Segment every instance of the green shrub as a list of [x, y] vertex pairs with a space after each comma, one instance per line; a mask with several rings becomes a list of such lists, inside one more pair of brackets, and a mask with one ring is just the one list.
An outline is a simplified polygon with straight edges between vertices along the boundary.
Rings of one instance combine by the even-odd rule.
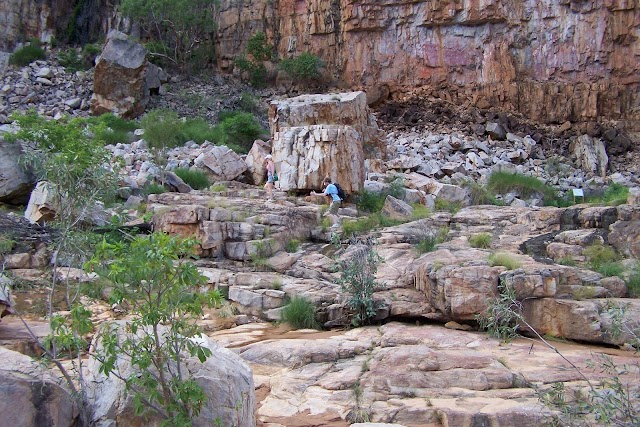
[[618, 262], [604, 262], [596, 267], [594, 270], [606, 277], [611, 277], [616, 276], [621, 277], [625, 271], [624, 266]]
[[165, 187], [162, 185], [154, 183], [150, 183], [143, 188], [143, 193], [147, 195], [152, 194], [161, 194], [167, 191]]
[[320, 70], [323, 65], [322, 60], [317, 56], [308, 52], [303, 52], [298, 57], [285, 59], [277, 65], [292, 78], [298, 80], [308, 80], [320, 78]]
[[140, 123], [144, 131], [144, 138], [150, 148], [170, 148], [178, 146], [187, 141], [181, 141], [180, 137], [184, 122], [180, 120], [176, 112], [168, 110], [156, 109], [150, 111], [140, 119]]
[[640, 298], [640, 262], [634, 268], [631, 273], [628, 277], [626, 281], [628, 289], [629, 296], [636, 298]]
[[520, 197], [527, 198], [536, 196], [542, 198], [546, 204], [551, 203], [560, 203], [552, 187], [548, 186], [536, 177], [514, 173], [502, 172], [495, 172], [490, 175], [487, 185], [487, 189], [495, 194], [504, 194], [512, 192], [517, 193]]
[[516, 298], [516, 294], [514, 288], [501, 281], [498, 287], [498, 296], [488, 302], [488, 306], [482, 313], [476, 316], [480, 328], [486, 330], [489, 335], [508, 342], [519, 336], [518, 331], [518, 325], [519, 321], [522, 317], [520, 313], [520, 306]]
[[431, 210], [424, 205], [420, 204], [421, 203], [417, 203], [412, 205], [413, 209], [412, 215], [412, 219], [415, 220], [427, 218], [429, 218], [432, 214]]
[[341, 272], [341, 277], [338, 282], [341, 286], [343, 291], [349, 295], [347, 302], [348, 307], [352, 310], [354, 314], [351, 321], [352, 326], [358, 326], [370, 323], [375, 316], [376, 312], [376, 305], [372, 295], [378, 285], [374, 278], [382, 258], [368, 245], [360, 244], [352, 253], [351, 257], [347, 260], [342, 262], [338, 267]]
[[557, 263], [561, 265], [570, 266], [575, 266], [578, 264], [577, 263], [572, 257], [568, 256], [569, 257], [564, 257], [558, 260]]
[[590, 267], [595, 270], [599, 269], [603, 264], [613, 263], [619, 259], [618, 255], [612, 247], [596, 243], [584, 248], [583, 254], [587, 259]]
[[90, 123], [95, 125], [94, 135], [96, 140], [101, 141], [104, 145], [108, 144], [127, 143], [132, 140], [131, 132], [138, 128], [138, 122], [126, 120], [111, 113], [107, 113], [99, 116], [95, 116], [88, 119]]
[[31, 63], [36, 60], [46, 59], [46, 55], [45, 51], [41, 47], [39, 41], [36, 39], [31, 39], [28, 44], [19, 49], [12, 54], [9, 59], [9, 64], [18, 66], [23, 67]]
[[469, 242], [472, 248], [481, 248], [485, 249], [490, 247], [492, 239], [492, 236], [488, 233], [482, 233], [473, 235], [469, 238]]
[[223, 192], [227, 190], [227, 186], [224, 184], [220, 183], [216, 183], [210, 187], [209, 191], [214, 192]]
[[404, 180], [399, 177], [394, 177], [392, 181], [389, 184], [389, 186], [385, 192], [385, 194], [390, 195], [395, 198], [402, 200], [404, 200], [406, 193], [406, 189], [404, 185]]
[[494, 253], [489, 256], [489, 262], [490, 266], [503, 266], [510, 270], [518, 269], [521, 265], [519, 261], [510, 255], [505, 253]]
[[453, 202], [442, 199], [436, 199], [435, 203], [435, 207], [436, 211], [447, 211], [453, 214], [457, 213], [461, 208], [461, 204], [457, 202]]
[[380, 212], [384, 205], [386, 197], [386, 193], [376, 193], [365, 190], [356, 198], [356, 205], [359, 210], [367, 212]]
[[58, 54], [58, 61], [65, 69], [65, 71], [72, 73], [76, 71], [85, 70], [83, 58], [78, 53], [75, 48], [72, 48], [62, 51]]
[[265, 61], [270, 59], [272, 55], [273, 49], [268, 43], [267, 38], [264, 32], [257, 32], [248, 40], [247, 45], [246, 52], [256, 61]]
[[247, 153], [251, 148], [255, 140], [266, 134], [266, 132], [261, 126], [255, 116], [249, 113], [241, 112], [235, 112], [223, 116], [220, 123], [217, 127], [218, 131], [217, 139], [216, 143], [230, 147], [234, 146], [239, 148], [243, 153]]
[[315, 319], [315, 306], [303, 297], [294, 296], [288, 304], [283, 307], [282, 314], [282, 320], [286, 322], [296, 329], [318, 329], [319, 326]]
[[285, 251], [289, 253], [294, 253], [298, 251], [301, 242], [297, 239], [289, 239], [285, 244]]
[[421, 240], [416, 244], [415, 249], [418, 254], [422, 254], [434, 251], [436, 249], [436, 245], [439, 243], [436, 236], [427, 236]]
[[603, 204], [612, 206], [616, 206], [627, 202], [629, 192], [629, 188], [617, 183], [613, 183], [606, 188], [600, 197], [595, 196], [589, 197], [589, 202], [596, 204]]
[[504, 205], [504, 203], [496, 199], [494, 194], [491, 193], [486, 187], [474, 182], [469, 182], [464, 184], [469, 194], [470, 200], [470, 205]]
[[173, 171], [179, 177], [192, 188], [198, 190], [206, 189], [209, 185], [209, 180], [207, 176], [204, 172], [198, 170], [194, 170], [186, 168], [178, 168]]
[[8, 253], [12, 250], [16, 243], [16, 241], [11, 238], [4, 235], [0, 235], [0, 256], [1, 256]]
[[248, 113], [257, 113], [261, 110], [258, 105], [258, 98], [250, 93], [244, 92], [240, 95], [239, 105], [241, 110]]

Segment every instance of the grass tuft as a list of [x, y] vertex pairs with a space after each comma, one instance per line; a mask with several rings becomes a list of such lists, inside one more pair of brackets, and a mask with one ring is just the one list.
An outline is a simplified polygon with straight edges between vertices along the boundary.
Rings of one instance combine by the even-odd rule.
[[489, 256], [489, 262], [490, 266], [503, 266], [510, 270], [518, 269], [522, 265], [517, 259], [506, 253], [501, 253], [497, 252], [499, 253], [494, 253]]
[[198, 190], [206, 189], [209, 185], [209, 180], [207, 175], [203, 172], [198, 170], [185, 168], [178, 168], [173, 171], [179, 177], [192, 188]]
[[492, 236], [488, 233], [481, 233], [473, 235], [469, 238], [469, 242], [472, 248], [481, 248], [485, 249], [490, 247], [492, 239]]
[[315, 306], [304, 297], [294, 296], [288, 304], [282, 309], [282, 320], [286, 322], [296, 329], [318, 329], [319, 326], [315, 319]]

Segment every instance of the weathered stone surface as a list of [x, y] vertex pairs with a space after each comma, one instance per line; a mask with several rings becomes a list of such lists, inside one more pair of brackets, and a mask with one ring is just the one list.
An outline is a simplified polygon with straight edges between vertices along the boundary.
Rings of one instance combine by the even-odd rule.
[[169, 186], [171, 189], [175, 189], [174, 191], [181, 193], [186, 193], [191, 192], [192, 188], [182, 180], [179, 176], [174, 173], [169, 171], [165, 171], [163, 175], [165, 184]]
[[194, 160], [194, 165], [210, 175], [216, 180], [223, 181], [229, 181], [235, 179], [247, 170], [247, 164], [243, 161], [241, 157], [232, 150], [225, 146], [212, 146], [207, 152], [203, 153]]
[[577, 162], [578, 166], [588, 173], [603, 177], [606, 176], [608, 165], [608, 158], [604, 144], [600, 139], [594, 138], [587, 135], [581, 135], [572, 143], [570, 147]]
[[97, 61], [94, 74], [94, 94], [91, 100], [91, 110], [93, 114], [98, 115], [110, 112], [128, 119], [136, 118], [144, 112], [148, 99], [145, 89], [145, 79], [147, 62], [146, 57], [146, 49], [138, 43], [131, 40], [124, 34], [116, 31], [112, 31], [102, 52]]
[[626, 256], [635, 257], [636, 259], [640, 258], [640, 220], [636, 220], [634, 221], [618, 221], [610, 226], [610, 233], [608, 237], [608, 243], [615, 247], [617, 251]]
[[271, 101], [269, 113], [271, 130], [273, 137], [273, 156], [280, 178], [280, 187], [284, 190], [294, 189], [317, 190], [321, 189], [323, 179], [328, 176], [343, 187], [347, 193], [357, 193], [362, 190], [364, 181], [364, 152], [378, 146], [380, 142], [379, 129], [366, 104], [366, 96], [362, 91], [333, 95], [305, 95], [281, 101]]
[[4, 141], [0, 132], [0, 202], [12, 204], [25, 204], [29, 199], [29, 194], [33, 188], [34, 184], [33, 176], [27, 171], [23, 167], [19, 166], [18, 159], [22, 153], [22, 151], [19, 143], [11, 143]]
[[[204, 336], [201, 343], [212, 351], [212, 355], [202, 364], [197, 357], [184, 356], [183, 377], [194, 379], [204, 390], [207, 399], [199, 415], [192, 420], [194, 426], [211, 426], [219, 418], [221, 424], [248, 427], [255, 425], [254, 407], [255, 403], [255, 394], [251, 369], [235, 354]], [[87, 392], [92, 412], [92, 422], [102, 425], [139, 425], [140, 417], [134, 414], [132, 398], [126, 394], [124, 382], [112, 376], [107, 377], [99, 372], [100, 363], [94, 359], [90, 359], [87, 368]], [[117, 363], [120, 374], [127, 377], [135, 373], [128, 358], [122, 354]], [[144, 425], [159, 426], [162, 420], [150, 414]], [[98, 339], [93, 345], [99, 350], [103, 343]]]
[[434, 268], [429, 265], [418, 267], [416, 275], [416, 287], [424, 292], [428, 298], [430, 304], [444, 314], [447, 319], [456, 320], [473, 320], [475, 315], [483, 311], [488, 305], [490, 298], [496, 295], [500, 274], [504, 271], [504, 267], [491, 267], [484, 265], [461, 267], [454, 265], [449, 265], [439, 268]]
[[640, 205], [640, 187], [633, 187], [629, 189], [629, 193], [627, 203], [630, 205]]
[[563, 300], [547, 298], [541, 299], [529, 299], [524, 301], [524, 316], [529, 324], [541, 334], [549, 334], [553, 336], [564, 337], [576, 340], [595, 342], [602, 342], [611, 344], [620, 345], [633, 339], [633, 335], [624, 329], [619, 334], [615, 333], [616, 327], [613, 323], [614, 315], [608, 308], [610, 303], [624, 308], [624, 315], [619, 321], [637, 327], [637, 320], [640, 315], [640, 301], [632, 299], [593, 299], [586, 301]]
[[19, 353], [0, 347], [0, 358], [2, 362], [0, 369], [0, 410], [2, 414], [2, 424], [7, 426], [22, 427], [41, 425], [56, 427], [69, 427], [78, 421], [78, 410], [70, 393], [60, 386], [58, 380], [41, 367], [34, 359]]
[[[505, 1], [460, 2], [453, 5], [449, 1], [430, 0], [380, 3], [376, 1], [328, 3], [312, 0], [303, 9], [292, 2], [270, 3], [266, 1], [247, 5], [227, 4], [221, 9], [219, 61], [223, 68], [232, 68], [235, 56], [243, 50], [249, 35], [236, 37], [248, 25], [261, 25], [279, 36], [276, 48], [279, 54], [308, 51], [321, 56], [328, 70], [335, 70], [350, 87], [375, 87], [385, 84], [394, 95], [402, 88], [425, 86], [448, 101], [462, 103], [467, 100], [482, 108], [497, 106], [516, 110], [535, 120], [554, 123], [591, 121], [601, 117], [613, 119], [625, 118], [637, 122], [638, 87], [637, 64], [638, 41], [636, 37], [638, 5], [634, 2], [565, 2], [528, 0], [516, 3]], [[567, 37], [566, 28], [573, 28], [572, 37]], [[339, 19], [326, 20], [325, 16], [335, 16]], [[287, 15], [287, 20], [274, 18]], [[538, 34], [546, 34], [543, 41]], [[405, 49], [416, 45], [419, 49]]]
[[[256, 140], [254, 143], [245, 160], [247, 167], [248, 175], [252, 184], [259, 185], [266, 181], [265, 157], [266, 155], [271, 154], [271, 145], [261, 140]], [[276, 172], [280, 173], [277, 169]]]
[[40, 181], [32, 192], [24, 215], [31, 223], [36, 223], [40, 224], [45, 221], [50, 221], [55, 217], [57, 208], [52, 190], [47, 182]]
[[382, 214], [389, 218], [398, 220], [399, 219], [406, 219], [411, 218], [413, 212], [413, 208], [409, 204], [390, 195], [387, 195], [384, 205], [382, 209]]

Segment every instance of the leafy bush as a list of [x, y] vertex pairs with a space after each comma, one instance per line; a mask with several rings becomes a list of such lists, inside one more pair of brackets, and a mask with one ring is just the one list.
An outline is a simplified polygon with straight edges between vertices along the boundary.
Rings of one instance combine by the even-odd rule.
[[122, 0], [121, 5], [121, 12], [142, 27], [144, 33], [155, 39], [147, 45], [151, 57], [161, 61], [161, 65], [167, 64], [180, 67], [184, 72], [192, 68], [204, 66], [213, 59], [215, 51], [210, 41], [215, 31], [217, 23], [215, 16], [218, 0]]
[[173, 171], [179, 177], [186, 183], [194, 189], [199, 190], [206, 189], [209, 185], [209, 180], [207, 175], [203, 172], [198, 170], [194, 170], [186, 168], [178, 168]]
[[250, 38], [247, 43], [246, 52], [256, 61], [265, 61], [271, 58], [273, 49], [268, 43], [267, 38], [264, 32], [257, 32]]
[[377, 193], [366, 190], [362, 190], [364, 191], [357, 197], [356, 202], [357, 209], [367, 212], [380, 212], [384, 205], [387, 193]]
[[417, 203], [412, 205], [413, 209], [412, 215], [412, 219], [415, 220], [427, 218], [429, 218], [432, 214], [431, 210], [424, 205]]
[[58, 61], [65, 69], [65, 71], [73, 73], [73, 72], [82, 70], [86, 69], [84, 66], [84, 61], [75, 48], [71, 48], [66, 50], [62, 51], [58, 54]]
[[488, 306], [482, 313], [476, 316], [480, 328], [486, 330], [489, 335], [500, 339], [505, 342], [509, 342], [518, 336], [518, 322], [522, 317], [520, 313], [520, 307], [516, 299], [515, 289], [501, 281], [498, 287], [498, 296], [488, 302]]
[[615, 276], [622, 277], [625, 270], [624, 266], [618, 262], [604, 262], [596, 267], [594, 270], [606, 277], [611, 277]]
[[153, 194], [161, 194], [167, 192], [166, 188], [162, 185], [154, 183], [151, 183], [146, 185], [143, 189], [143, 193], [146, 195]]
[[296, 329], [318, 329], [319, 326], [315, 319], [315, 306], [303, 297], [294, 296], [288, 304], [283, 307], [282, 314], [282, 320], [286, 322]]
[[94, 136], [96, 140], [101, 141], [104, 145], [108, 144], [127, 143], [131, 141], [131, 134], [138, 126], [137, 122], [124, 119], [111, 113], [107, 113], [99, 116], [92, 117], [88, 119], [91, 123], [95, 125]]
[[449, 230], [447, 227], [444, 227], [439, 229], [435, 235], [430, 233], [423, 238], [416, 244], [415, 249], [418, 254], [422, 254], [434, 251], [437, 245], [446, 241]]
[[220, 123], [217, 127], [218, 133], [216, 143], [221, 145], [225, 145], [229, 147], [236, 147], [243, 153], [247, 153], [252, 146], [254, 141], [267, 133], [260, 125], [256, 117], [249, 113], [241, 112], [236, 112], [223, 116]]
[[561, 265], [570, 266], [575, 266], [578, 264], [577, 263], [572, 257], [568, 256], [569, 257], [564, 257], [558, 260], [557, 263]]
[[239, 105], [241, 110], [248, 113], [258, 113], [260, 109], [258, 105], [258, 98], [250, 93], [244, 92], [240, 95]]
[[506, 253], [494, 253], [489, 256], [489, 262], [490, 266], [503, 266], [510, 270], [518, 269], [521, 265], [519, 261], [510, 255]]
[[354, 314], [351, 322], [353, 326], [358, 326], [370, 323], [375, 316], [375, 303], [373, 299], [373, 293], [378, 285], [375, 280], [375, 276], [378, 266], [382, 259], [379, 255], [374, 252], [370, 245], [363, 244], [358, 244], [356, 248], [352, 251], [350, 258], [340, 264], [339, 269], [343, 272], [338, 282], [342, 287], [343, 291], [347, 292], [350, 296], [348, 297], [347, 304]]
[[587, 259], [590, 267], [594, 269], [594, 270], [598, 270], [602, 265], [612, 263], [618, 260], [619, 256], [612, 247], [597, 243], [589, 246], [583, 249], [583, 254]]
[[180, 119], [176, 112], [169, 110], [158, 109], [148, 112], [140, 121], [140, 125], [145, 129], [144, 137], [151, 148], [156, 148], [160, 149], [177, 147], [182, 145], [186, 142], [192, 140], [200, 144], [207, 140], [214, 142], [220, 139], [220, 131], [210, 125], [204, 120], [200, 118], [188, 119]]
[[434, 251], [438, 242], [436, 236], [427, 236], [418, 242], [415, 247], [417, 253], [422, 254]]
[[512, 192], [517, 193], [520, 197], [527, 198], [535, 196], [542, 198], [546, 204], [554, 202], [559, 203], [554, 190], [537, 178], [516, 173], [500, 172], [495, 172], [490, 175], [487, 185], [487, 189], [495, 194], [504, 194]]
[[495, 195], [490, 192], [486, 187], [481, 185], [470, 181], [464, 184], [469, 194], [470, 200], [470, 205], [503, 205], [503, 203], [495, 198]]
[[605, 190], [600, 197], [595, 196], [589, 197], [589, 202], [596, 204], [603, 204], [608, 205], [615, 206], [626, 203], [628, 198], [629, 192], [629, 188], [617, 183], [611, 183]]
[[285, 59], [277, 65], [290, 76], [294, 79], [299, 80], [308, 80], [320, 78], [320, 70], [323, 65], [322, 60], [317, 56], [308, 52], [303, 52], [298, 57]]
[[27, 65], [36, 60], [46, 59], [46, 53], [41, 47], [39, 41], [36, 39], [31, 39], [28, 43], [21, 48], [14, 52], [9, 58], [9, 64], [18, 66], [23, 67]]
[[109, 278], [114, 284], [112, 299], [132, 309], [128, 327], [130, 333], [122, 333], [114, 324], [107, 324], [101, 331], [103, 348], [94, 355], [100, 363], [100, 372], [108, 376], [112, 373], [121, 375], [121, 363], [130, 363], [134, 368], [131, 372], [121, 377], [139, 410], [145, 409], [153, 411], [166, 420], [166, 425], [188, 425], [189, 420], [198, 415], [207, 398], [201, 386], [193, 379], [183, 377], [186, 353], [197, 357], [203, 364], [212, 353], [210, 349], [194, 339], [201, 333], [196, 323], [203, 314], [203, 308], [217, 306], [223, 300], [218, 290], [205, 293], [192, 291], [207, 282], [190, 260], [197, 242], [193, 239], [182, 239], [161, 233], [155, 233], [149, 236], [136, 237], [127, 245], [102, 243], [87, 267], [97, 270], [101, 276]]
[[628, 289], [629, 296], [636, 298], [640, 298], [640, 264], [637, 264], [631, 272], [626, 281]]
[[184, 123], [178, 116], [176, 112], [168, 110], [156, 109], [147, 113], [140, 119], [140, 123], [144, 131], [144, 137], [150, 148], [169, 148], [178, 146], [187, 141], [181, 139], [181, 133]]
[[272, 51], [272, 47], [268, 45], [266, 35], [262, 32], [258, 32], [251, 37], [248, 41], [246, 51], [250, 58], [242, 55], [235, 59], [235, 64], [240, 69], [248, 73], [251, 85], [257, 87], [262, 87], [266, 82], [267, 70], [263, 62], [271, 58]]
[[16, 241], [9, 237], [5, 235], [0, 235], [0, 256], [1, 256], [8, 253], [12, 250], [16, 243]]
[[469, 238], [469, 242], [472, 248], [481, 248], [485, 249], [490, 247], [492, 239], [491, 235], [488, 233], [481, 233], [473, 235]]
[[294, 253], [298, 251], [301, 242], [297, 239], [289, 239], [285, 244], [285, 251], [289, 253]]
[[461, 208], [461, 204], [457, 202], [453, 202], [442, 199], [436, 199], [435, 203], [435, 207], [436, 211], [447, 211], [453, 214], [457, 213]]
[[216, 183], [210, 187], [209, 191], [214, 192], [223, 192], [227, 190], [227, 186], [225, 184], [221, 183]]

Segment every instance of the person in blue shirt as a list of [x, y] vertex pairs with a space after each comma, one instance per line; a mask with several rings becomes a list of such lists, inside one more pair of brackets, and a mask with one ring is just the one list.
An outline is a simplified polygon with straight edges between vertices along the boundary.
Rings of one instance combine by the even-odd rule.
[[[342, 199], [338, 195], [338, 191], [336, 186], [334, 185], [329, 177], [326, 177], [323, 182], [323, 193], [319, 193], [326, 197], [329, 204], [329, 209], [325, 215], [331, 219], [332, 223], [332, 228], [335, 228], [339, 226], [337, 213], [341, 205]], [[320, 194], [312, 191], [311, 195], [318, 195]]]

